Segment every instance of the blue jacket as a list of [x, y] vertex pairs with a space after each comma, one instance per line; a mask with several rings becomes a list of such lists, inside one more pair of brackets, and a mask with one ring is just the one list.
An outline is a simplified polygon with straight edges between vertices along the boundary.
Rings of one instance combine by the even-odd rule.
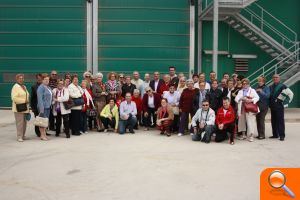
[[263, 90], [261, 91], [263, 92], [257, 92], [257, 93], [259, 96], [259, 100], [258, 105], [260, 106], [264, 106], [268, 107], [269, 103], [270, 95], [270, 88], [268, 86], [264, 85], [261, 87], [256, 87]]
[[52, 99], [52, 91], [50, 87], [46, 86], [43, 84], [42, 84], [38, 87], [37, 92], [37, 96], [38, 102], [37, 106], [38, 110], [40, 113], [44, 113], [44, 109], [49, 109], [51, 107]]

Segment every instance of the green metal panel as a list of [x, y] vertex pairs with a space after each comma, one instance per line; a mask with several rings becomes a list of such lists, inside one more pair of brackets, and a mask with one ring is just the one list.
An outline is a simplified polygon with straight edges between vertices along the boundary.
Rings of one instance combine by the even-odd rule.
[[113, 71], [130, 73], [134, 70], [139, 70], [141, 73], [152, 72], [159, 69], [162, 73], [168, 71], [168, 66], [173, 65], [177, 67], [177, 71], [188, 72], [189, 58], [189, 1], [183, 0], [164, 1], [160, 0], [113, 0], [99, 0], [99, 71], [104, 72]]
[[0, 0], [0, 92], [0, 107], [11, 105], [10, 96], [10, 91], [13, 81], [13, 75], [20, 72], [25, 73], [26, 84], [29, 88], [32, 80], [27, 79], [33, 75], [32, 74], [44, 72], [49, 72], [53, 69], [57, 69], [60, 74], [68, 71], [82, 73], [86, 68], [86, 1], [80, 0], [9, 0]]

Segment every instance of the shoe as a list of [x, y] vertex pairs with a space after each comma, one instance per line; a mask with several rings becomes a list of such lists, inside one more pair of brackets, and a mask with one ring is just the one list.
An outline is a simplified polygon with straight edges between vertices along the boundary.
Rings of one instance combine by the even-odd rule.
[[132, 134], [135, 134], [134, 130], [132, 130], [128, 131]]
[[284, 141], [284, 138], [282, 137], [281, 136], [279, 140], [281, 141]]
[[88, 131], [85, 131], [84, 134], [88, 134]]
[[167, 137], [170, 137], [171, 135], [171, 133], [170, 132], [166, 132]]
[[105, 134], [107, 131], [108, 133], [108, 129], [104, 129]]
[[58, 137], [59, 137], [59, 133], [56, 133], [55, 136]]
[[81, 131], [80, 130], [80, 134], [83, 134], [85, 132]]
[[275, 136], [271, 136], [268, 138], [273, 139], [277, 139], [279, 138]]
[[182, 133], [178, 133], [179, 138], [180, 137], [184, 135]]
[[31, 139], [25, 136], [23, 136], [22, 139], [24, 140], [28, 140]]
[[41, 137], [41, 140], [46, 141], [50, 140], [46, 137]]
[[251, 134], [248, 139], [249, 142], [253, 142], [254, 140], [253, 136], [251, 135], [253, 134]]
[[66, 134], [66, 138], [70, 138], [70, 137], [69, 133], [67, 136]]
[[266, 138], [261, 136], [256, 138], [259, 140], [262, 140]]
[[195, 135], [193, 134], [195, 133], [190, 133], [191, 136]]
[[234, 145], [235, 144], [233, 140], [232, 142], [231, 140], [230, 145]]
[[244, 140], [244, 136], [242, 135], [240, 135], [236, 137], [238, 138], [236, 139], [240, 140]]
[[162, 131], [161, 130], [160, 135], [164, 135], [164, 133], [166, 132]]
[[144, 131], [149, 131], [149, 128], [145, 128]]
[[46, 132], [46, 136], [51, 136], [51, 134], [47, 133]]
[[21, 138], [17, 139], [18, 142], [23, 142], [25, 141]]

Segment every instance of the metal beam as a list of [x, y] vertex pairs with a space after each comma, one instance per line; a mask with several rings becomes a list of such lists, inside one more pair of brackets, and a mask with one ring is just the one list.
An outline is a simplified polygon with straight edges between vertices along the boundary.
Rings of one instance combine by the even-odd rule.
[[87, 20], [87, 33], [86, 37], [87, 45], [86, 49], [87, 53], [86, 60], [87, 58], [86, 63], [87, 63], [86, 66], [87, 67], [86, 70], [88, 71], [92, 71], [93, 60], [91, 59], [93, 58], [92, 51], [92, 45], [93, 47], [92, 40], [93, 35], [92, 32], [92, 26], [93, 28], [92, 20], [93, 16], [92, 11], [92, 6], [93, 6], [91, 2], [87, 1], [86, 0]]
[[93, 3], [93, 43], [92, 41], [93, 45], [93, 64], [92, 73], [95, 74], [98, 72], [98, 0], [94, 0], [92, 1]]
[[190, 45], [189, 68], [189, 77], [191, 77], [194, 72], [195, 62], [195, 6], [191, 4], [190, 5]]
[[218, 14], [219, 16], [218, 10], [219, 12], [218, 4], [218, 0], [214, 0], [213, 11], [213, 60], [213, 70], [217, 75], [218, 67]]
[[198, 1], [198, 14], [199, 12], [198, 20], [198, 33], [197, 31], [198, 37], [198, 52], [197, 50], [198, 54], [198, 75], [201, 71], [202, 73], [202, 20], [199, 20], [200, 19], [199, 15], [200, 17], [202, 10], [202, 2], [200, 1]]

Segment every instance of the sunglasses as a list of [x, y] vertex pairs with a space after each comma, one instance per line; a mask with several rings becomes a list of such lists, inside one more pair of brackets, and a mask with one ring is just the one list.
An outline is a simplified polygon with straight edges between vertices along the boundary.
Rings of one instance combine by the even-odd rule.
[[151, 91], [152, 90], [148, 90], [146, 91], [147, 93]]
[[201, 106], [205, 106], [205, 107], [210, 105], [208, 104], [204, 104]]

